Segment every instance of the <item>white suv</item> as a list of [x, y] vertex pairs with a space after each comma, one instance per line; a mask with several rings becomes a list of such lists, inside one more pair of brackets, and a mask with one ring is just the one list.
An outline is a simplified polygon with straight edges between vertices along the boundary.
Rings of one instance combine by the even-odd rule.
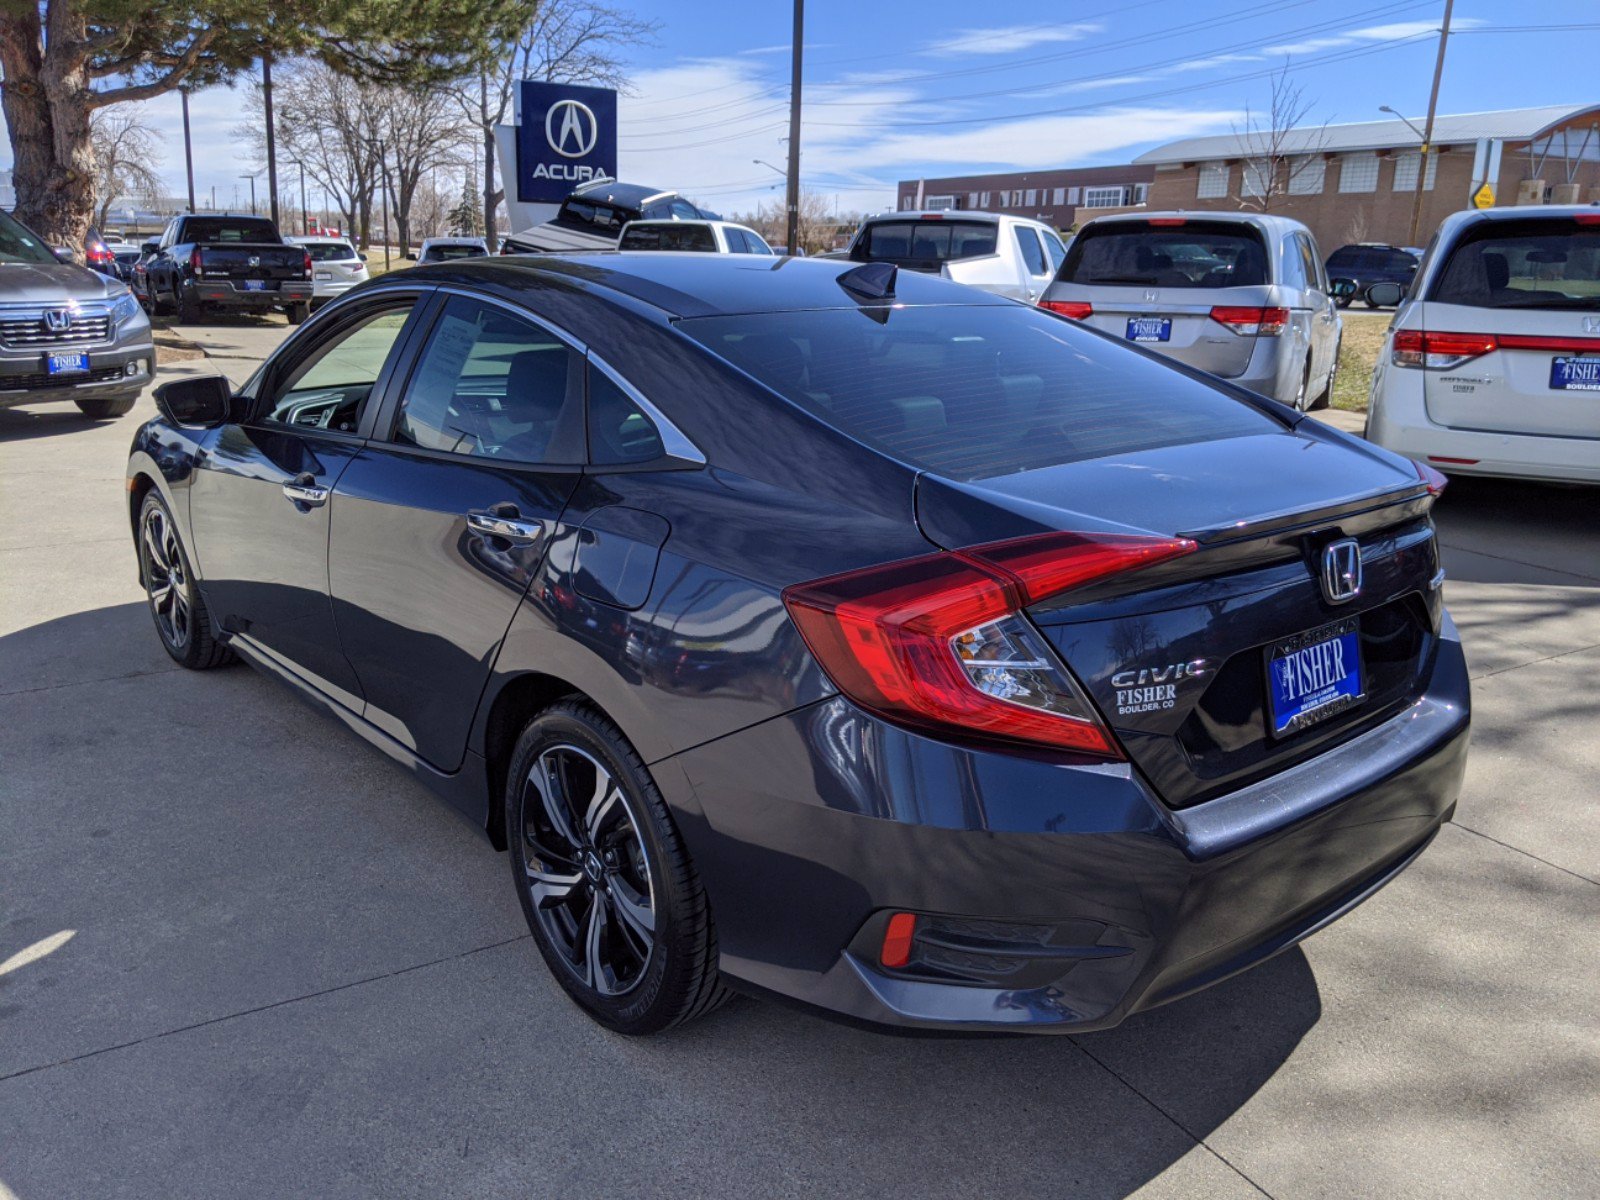
[[[1417, 458], [1445, 472], [1600, 484], [1600, 207], [1529, 206], [1454, 214], [1444, 221], [1396, 315], [1374, 372], [1366, 436], [1378, 445]], [[1371, 290], [1394, 289], [1376, 300], [1400, 300], [1397, 285], [1375, 284]]]
[[966, 210], [918, 210], [882, 213], [865, 219], [852, 241], [846, 257], [858, 262], [889, 262], [902, 269], [939, 274], [950, 280], [1028, 303], [1037, 302], [1067, 254], [1060, 236], [1044, 223], [1003, 214]]

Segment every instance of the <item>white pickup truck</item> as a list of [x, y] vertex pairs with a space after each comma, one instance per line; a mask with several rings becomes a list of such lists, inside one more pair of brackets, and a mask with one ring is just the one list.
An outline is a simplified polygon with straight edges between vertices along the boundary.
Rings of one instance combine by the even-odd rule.
[[1060, 235], [1042, 222], [996, 213], [954, 210], [889, 212], [867, 218], [856, 233], [847, 255], [856, 262], [888, 262], [904, 269], [940, 274], [950, 280], [1029, 303], [1037, 302], [1066, 255]]

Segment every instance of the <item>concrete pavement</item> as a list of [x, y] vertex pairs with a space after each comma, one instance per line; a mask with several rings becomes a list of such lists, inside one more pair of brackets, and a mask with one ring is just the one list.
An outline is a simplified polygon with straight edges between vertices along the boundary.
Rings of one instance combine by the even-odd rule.
[[[502, 857], [381, 756], [246, 668], [186, 674], [160, 651], [137, 585], [121, 484], [128, 437], [153, 410], [147, 397], [129, 418], [95, 425], [52, 405], [0, 417], [0, 1197], [820, 1195], [1347, 1196], [1592, 1196], [1600, 1104], [1600, 827], [1592, 783], [1600, 769], [1600, 494], [1456, 480], [1439, 508], [1451, 606], [1465, 637], [1475, 685], [1474, 751], [1457, 817], [1414, 868], [1348, 918], [1256, 971], [1107, 1033], [1067, 1039], [898, 1039], [840, 1027], [774, 1004], [745, 1001], [674, 1035], [636, 1043], [601, 1032], [564, 1000], [527, 937]], [[237, 382], [285, 331], [277, 320], [186, 329]]]

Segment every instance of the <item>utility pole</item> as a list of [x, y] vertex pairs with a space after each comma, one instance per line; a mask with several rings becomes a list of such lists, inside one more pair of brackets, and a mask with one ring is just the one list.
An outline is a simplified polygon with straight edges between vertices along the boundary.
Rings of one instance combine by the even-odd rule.
[[1418, 245], [1426, 173], [1429, 156], [1432, 151], [1432, 139], [1447, 42], [1451, 24], [1453, 0], [1446, 0], [1422, 142], [1420, 149], [1411, 223], [1409, 245]]
[[262, 79], [265, 122], [267, 166], [270, 202], [270, 216], [275, 226], [279, 224], [279, 202], [272, 92], [271, 69], [272, 55], [269, 51], [262, 56]]
[[307, 201], [304, 164], [302, 160], [292, 160], [299, 170], [300, 195], [302, 226], [302, 234], [309, 235], [309, 214], [307, 208]]
[[793, 0], [793, 32], [786, 198], [787, 236], [786, 251], [792, 257], [798, 253], [798, 226], [800, 190], [799, 183], [803, 29], [803, 0]]
[[257, 206], [255, 182], [255, 177], [252, 173], [245, 175], [241, 175], [240, 178], [248, 179], [250, 183], [251, 207], [250, 211], [252, 215], [256, 215], [257, 211]]
[[189, 89], [181, 86], [180, 91], [181, 100], [187, 184], [188, 212], [192, 214], [196, 211], [194, 176], [189, 106]]

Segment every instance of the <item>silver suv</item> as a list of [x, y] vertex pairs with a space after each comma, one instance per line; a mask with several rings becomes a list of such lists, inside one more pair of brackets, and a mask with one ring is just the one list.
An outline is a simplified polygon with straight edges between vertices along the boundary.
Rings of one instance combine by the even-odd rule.
[[1102, 217], [1086, 223], [1069, 245], [1066, 258], [1041, 303], [1045, 307], [1302, 410], [1328, 405], [1337, 369], [1342, 324], [1315, 240], [1303, 223], [1271, 215], [1174, 212]]
[[149, 320], [125, 283], [60, 260], [44, 240], [4, 212], [0, 212], [0, 408], [52, 401], [72, 401], [88, 418], [110, 418], [128, 413], [152, 375], [155, 356]]
[[899, 268], [939, 274], [953, 281], [1031, 304], [1039, 300], [1067, 253], [1058, 234], [1043, 223], [1002, 214], [960, 210], [891, 212], [867, 218], [858, 230], [846, 256], [856, 262], [889, 262]]

